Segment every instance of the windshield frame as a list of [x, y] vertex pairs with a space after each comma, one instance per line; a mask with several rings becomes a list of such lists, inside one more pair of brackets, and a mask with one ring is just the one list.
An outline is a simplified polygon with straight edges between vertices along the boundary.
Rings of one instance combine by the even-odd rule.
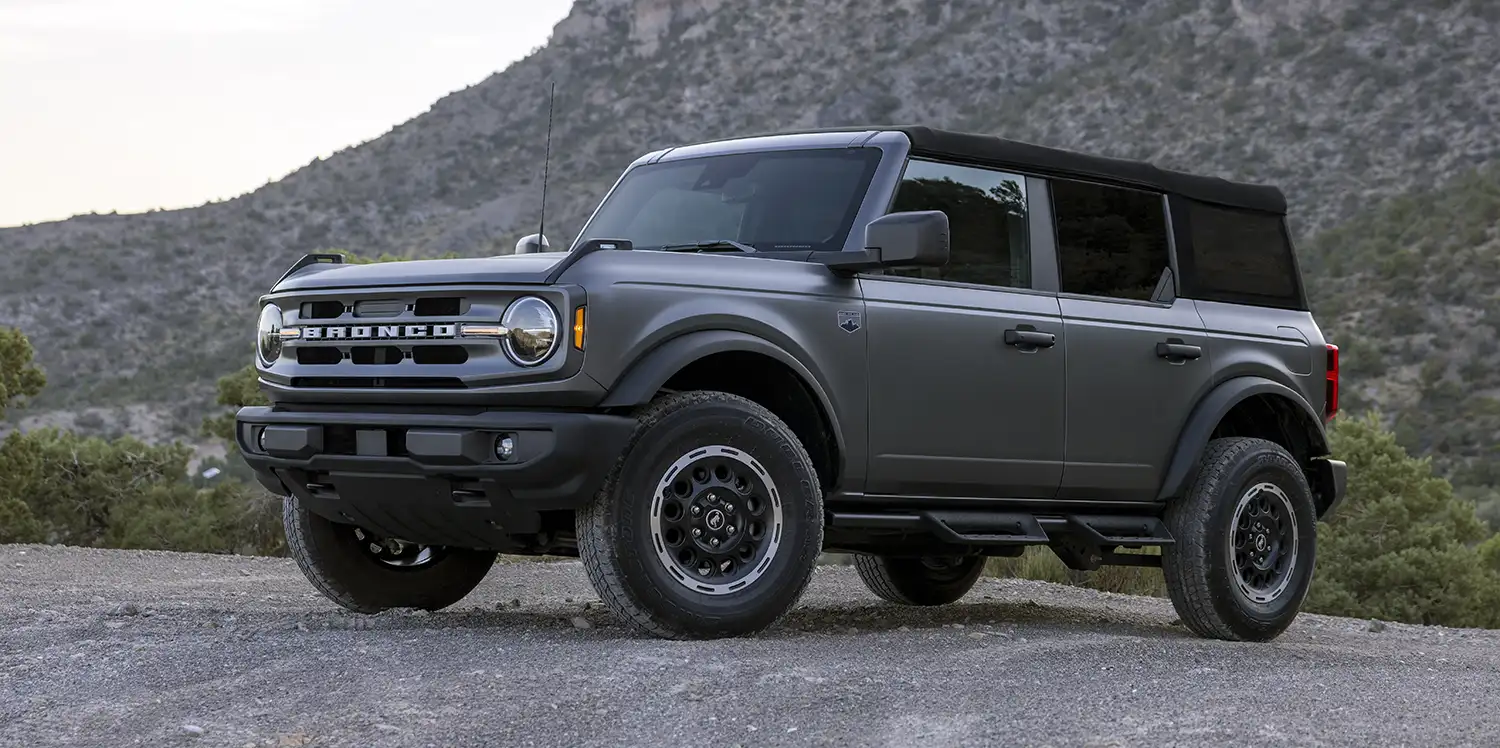
[[[864, 193], [856, 202], [857, 206], [841, 225], [839, 234], [827, 249], [842, 251], [862, 251], [864, 242], [862, 226], [886, 212], [903, 168], [909, 145], [905, 136], [898, 132], [871, 131], [857, 132], [838, 132], [827, 131], [741, 138], [659, 150], [642, 156], [625, 169], [597, 205], [568, 251], [575, 251], [592, 239], [625, 239], [629, 237], [595, 236], [595, 228], [601, 211], [637, 168], [663, 163], [684, 161], [710, 156], [765, 152], [865, 148], [880, 151], [872, 169], [860, 182]], [[761, 250], [755, 256], [779, 258], [811, 255], [812, 249], [783, 250]], [[707, 239], [720, 239], [729, 237], [703, 237]]]

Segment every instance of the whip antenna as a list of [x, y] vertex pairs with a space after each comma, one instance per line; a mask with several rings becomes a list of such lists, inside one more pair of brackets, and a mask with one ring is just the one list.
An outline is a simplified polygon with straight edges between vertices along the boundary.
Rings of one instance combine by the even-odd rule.
[[544, 233], [547, 189], [550, 166], [550, 144], [552, 136], [556, 84], [554, 80], [551, 84], [551, 91], [549, 97], [549, 112], [544, 159], [544, 172], [542, 184], [542, 192], [538, 239], [539, 251], [543, 248], [541, 244], [546, 241]]

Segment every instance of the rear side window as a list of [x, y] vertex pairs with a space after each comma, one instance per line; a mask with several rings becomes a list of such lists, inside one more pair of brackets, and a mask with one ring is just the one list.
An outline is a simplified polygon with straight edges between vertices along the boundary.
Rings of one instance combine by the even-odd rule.
[[1067, 293], [1122, 299], [1149, 300], [1170, 264], [1164, 199], [1161, 195], [1145, 191], [1067, 180], [1052, 180], [1051, 186], [1057, 232], [1060, 280], [1060, 291]]
[[1190, 249], [1180, 260], [1185, 295], [1204, 300], [1300, 309], [1305, 308], [1301, 286], [1292, 248], [1280, 216], [1226, 208], [1188, 201]]

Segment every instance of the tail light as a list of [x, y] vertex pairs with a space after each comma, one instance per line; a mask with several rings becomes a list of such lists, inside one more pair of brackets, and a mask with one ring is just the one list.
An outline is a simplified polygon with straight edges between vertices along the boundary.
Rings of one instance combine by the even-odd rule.
[[1338, 412], [1339, 382], [1339, 350], [1336, 345], [1328, 344], [1327, 349], [1326, 378], [1325, 403], [1324, 410], [1325, 421], [1331, 421]]

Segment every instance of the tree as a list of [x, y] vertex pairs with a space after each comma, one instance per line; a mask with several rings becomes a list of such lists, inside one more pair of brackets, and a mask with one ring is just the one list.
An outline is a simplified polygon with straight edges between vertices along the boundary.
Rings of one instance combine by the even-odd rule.
[[45, 376], [33, 363], [34, 351], [28, 339], [17, 329], [0, 326], [0, 416], [4, 415], [6, 408], [19, 400], [39, 394], [45, 385]]
[[[44, 388], [45, 380], [43, 374], [33, 363], [34, 351], [26, 337], [15, 328], [0, 328], [0, 416], [4, 415], [6, 408], [20, 399], [35, 396]], [[0, 493], [0, 543], [14, 543], [37, 542], [42, 539], [42, 528], [27, 504], [17, 498]], [[0, 480], [6, 476], [0, 470]]]
[[1341, 420], [1330, 433], [1334, 453], [1349, 463], [1350, 481], [1347, 500], [1332, 519], [1319, 527], [1317, 573], [1307, 604], [1308, 611], [1424, 624], [1500, 627], [1500, 541], [1476, 515], [1474, 504], [1457, 497], [1448, 481], [1433, 475], [1430, 459], [1411, 457], [1372, 412], [1361, 419]]

